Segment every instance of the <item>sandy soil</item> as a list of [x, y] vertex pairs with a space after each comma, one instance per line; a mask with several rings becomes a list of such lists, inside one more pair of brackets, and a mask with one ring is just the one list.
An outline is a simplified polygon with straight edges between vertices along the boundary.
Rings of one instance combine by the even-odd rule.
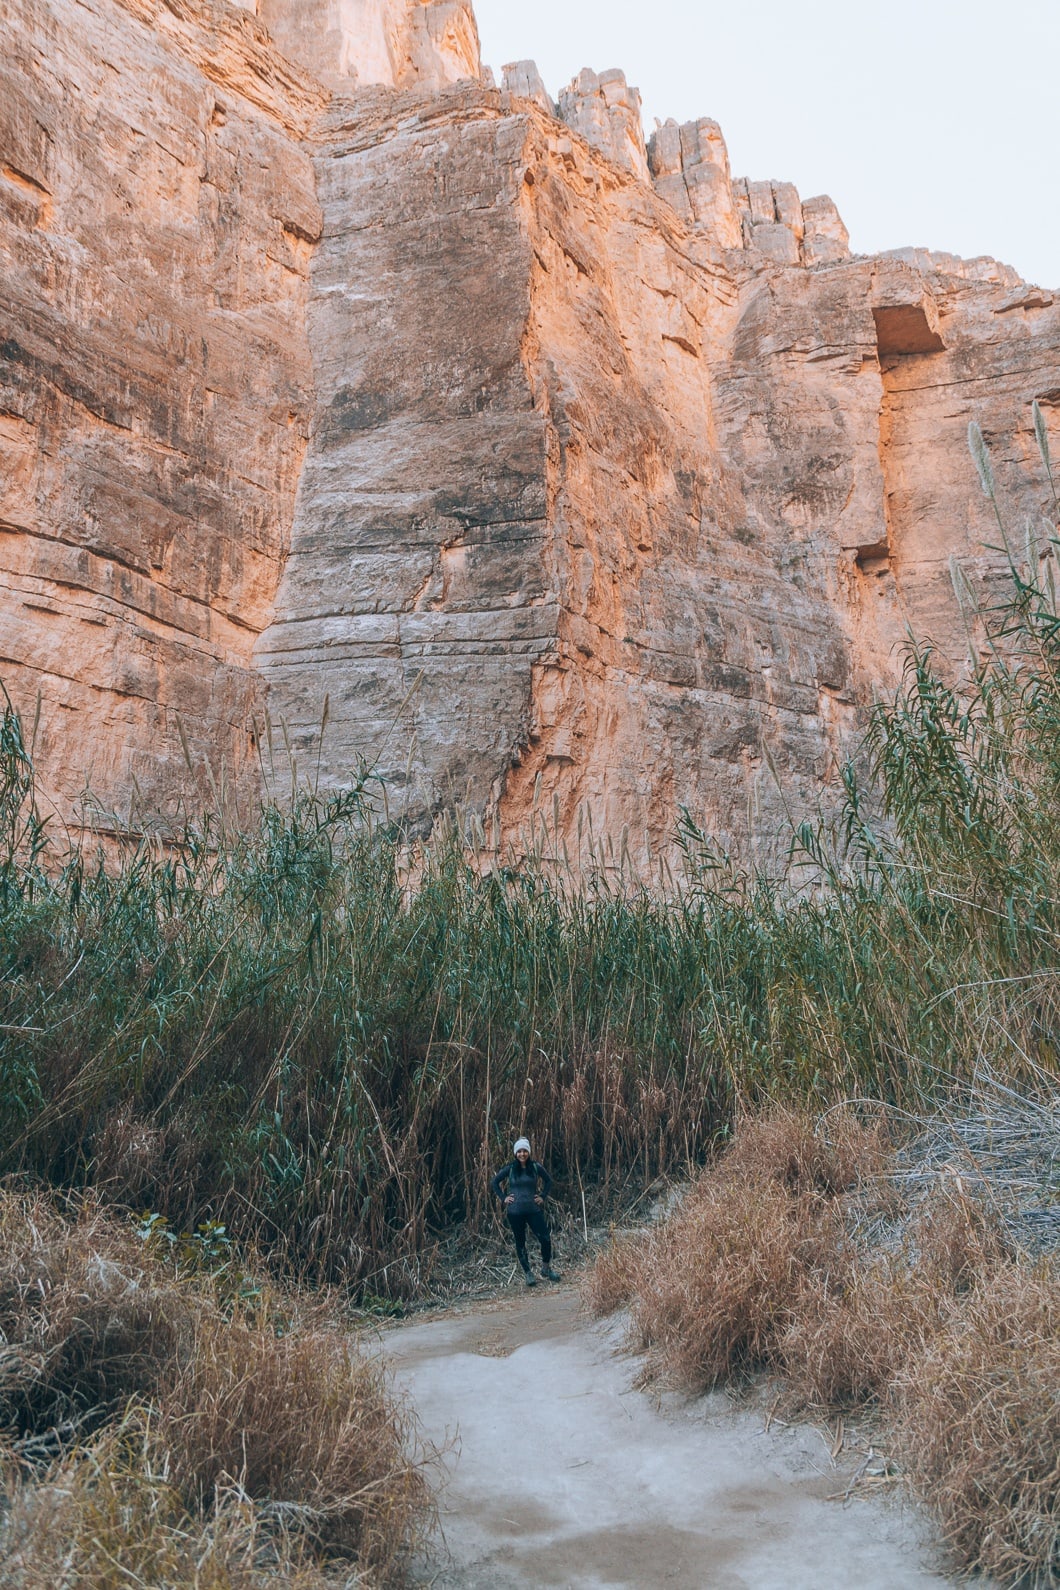
[[833, 1432], [811, 1426], [769, 1426], [760, 1411], [737, 1410], [720, 1394], [691, 1403], [653, 1397], [630, 1389], [636, 1365], [616, 1352], [617, 1328], [592, 1325], [579, 1316], [576, 1290], [566, 1284], [518, 1292], [498, 1303], [399, 1327], [383, 1340], [399, 1385], [410, 1392], [427, 1436], [448, 1445], [440, 1510], [444, 1537], [431, 1561], [417, 1566], [417, 1582], [447, 1590], [523, 1590], [539, 1586], [578, 1590], [665, 1587], [669, 1590], [934, 1590], [951, 1584], [929, 1526], [915, 1508], [852, 1485], [866, 1448], [843, 1449], [833, 1460]]

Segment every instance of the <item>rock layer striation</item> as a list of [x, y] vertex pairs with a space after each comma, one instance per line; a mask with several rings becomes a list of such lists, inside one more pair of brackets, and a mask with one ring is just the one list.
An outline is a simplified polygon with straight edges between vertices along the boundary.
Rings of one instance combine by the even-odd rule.
[[385, 777], [389, 807], [421, 831], [453, 805], [512, 835], [543, 811], [556, 838], [572, 847], [590, 822], [641, 861], [665, 849], [682, 806], [719, 833], [757, 835], [817, 801], [853, 744], [873, 692], [893, 685], [909, 625], [961, 668], [976, 624], [974, 601], [1002, 575], [991, 518], [966, 450], [968, 421], [983, 426], [1010, 522], [1040, 521], [1054, 503], [1033, 439], [1030, 405], [1037, 398], [1060, 446], [1060, 308], [1005, 267], [914, 250], [857, 258], [833, 203], [779, 182], [734, 180], [717, 123], [664, 124], [645, 143], [637, 93], [619, 72], [581, 72], [554, 102], [531, 62], [506, 67], [500, 89], [483, 69], [467, 0], [257, 0], [185, 0], [13, 0], [0, 25], [0, 670], [15, 702], [39, 721], [37, 758], [63, 812], [116, 820], [173, 802], [192, 776], [250, 799], [261, 786], [261, 726], [326, 784], [342, 786], [364, 761]]

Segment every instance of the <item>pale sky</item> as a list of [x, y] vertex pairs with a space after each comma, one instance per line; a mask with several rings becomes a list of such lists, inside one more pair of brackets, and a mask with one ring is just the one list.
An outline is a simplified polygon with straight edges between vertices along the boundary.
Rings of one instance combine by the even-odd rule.
[[660, 119], [711, 116], [723, 126], [735, 175], [794, 181], [803, 197], [825, 192], [837, 202], [858, 253], [914, 244], [971, 257], [985, 253], [1015, 266], [1029, 281], [1060, 288], [1060, 138], [1057, 131], [1060, 61], [1060, 0], [892, 0], [868, 6], [860, 0], [560, 0], [475, 0], [485, 62], [496, 70], [512, 60], [535, 58], [553, 98], [581, 67], [620, 67], [643, 94], [646, 132]]

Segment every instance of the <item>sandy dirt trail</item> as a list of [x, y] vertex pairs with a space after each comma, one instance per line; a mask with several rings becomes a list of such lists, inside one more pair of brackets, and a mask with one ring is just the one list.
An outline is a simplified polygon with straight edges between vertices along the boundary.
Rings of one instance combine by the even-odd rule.
[[845, 1497], [863, 1453], [831, 1457], [826, 1432], [811, 1426], [766, 1428], [761, 1412], [735, 1411], [722, 1394], [689, 1403], [667, 1398], [662, 1404], [630, 1387], [636, 1364], [615, 1352], [617, 1328], [585, 1322], [574, 1287], [563, 1284], [394, 1329], [382, 1344], [400, 1385], [410, 1393], [427, 1436], [436, 1443], [450, 1442], [440, 1509], [444, 1537], [431, 1560], [417, 1566], [417, 1582], [447, 1590], [523, 1590], [544, 1587], [580, 1590], [939, 1590], [952, 1585], [928, 1524], [914, 1507], [874, 1495]]

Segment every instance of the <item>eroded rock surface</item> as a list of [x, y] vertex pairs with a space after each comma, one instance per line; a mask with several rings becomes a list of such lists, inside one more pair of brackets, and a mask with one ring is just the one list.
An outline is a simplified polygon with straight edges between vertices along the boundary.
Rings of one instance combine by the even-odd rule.
[[257, 782], [251, 723], [265, 690], [250, 661], [254, 640], [271, 616], [313, 409], [312, 374], [305, 331], [310, 258], [322, 224], [309, 160], [298, 141], [326, 96], [274, 51], [263, 29], [231, 7], [201, 8], [194, 25], [149, 0], [125, 7], [110, 0], [10, 0], [0, 28], [0, 676], [31, 720], [40, 693], [37, 761], [65, 811], [90, 787], [105, 821], [127, 818], [131, 805], [168, 808], [192, 761], [237, 785]]
[[395, 88], [415, 86], [435, 90], [463, 79], [477, 79], [481, 74], [479, 38], [470, 0], [343, 0], [258, 0], [258, 11], [279, 48], [340, 93], [377, 84]]
[[385, 774], [393, 802], [420, 816], [463, 801], [482, 811], [517, 745], [525, 742], [533, 660], [555, 646], [559, 600], [550, 571], [554, 539], [548, 510], [547, 417], [535, 407], [523, 349], [530, 304], [531, 247], [521, 203], [527, 133], [525, 119], [497, 113], [498, 94], [455, 90], [446, 97], [336, 101], [321, 130], [316, 170], [326, 226], [315, 264], [310, 322], [319, 403], [285, 572], [272, 625], [258, 644], [257, 663], [301, 755], [310, 755], [328, 702], [323, 776], [341, 782], [364, 755]]
[[681, 805], [721, 832], [758, 834], [817, 800], [851, 745], [873, 691], [893, 684], [908, 624], [961, 667], [976, 625], [972, 592], [989, 592], [1001, 569], [993, 518], [966, 452], [967, 423], [979, 422], [994, 456], [1004, 511], [1017, 529], [1054, 511], [1030, 424], [1034, 397], [1060, 438], [1060, 308], [1003, 266], [913, 250], [856, 258], [834, 204], [781, 182], [734, 180], [717, 123], [663, 124], [645, 144], [637, 94], [620, 72], [581, 72], [554, 102], [531, 61], [506, 68], [501, 90], [483, 72], [467, 0], [256, 0], [186, 0], [13, 0], [0, 23], [0, 670], [29, 717], [41, 693], [38, 763], [67, 813], [87, 785], [105, 814], [165, 805], [193, 766], [249, 796], [259, 785], [256, 738], [265, 710], [327, 783], [342, 785], [363, 757], [387, 777], [389, 805], [421, 831], [453, 804], [514, 835], [540, 810], [572, 851], [589, 818], [639, 861], [666, 848]]

